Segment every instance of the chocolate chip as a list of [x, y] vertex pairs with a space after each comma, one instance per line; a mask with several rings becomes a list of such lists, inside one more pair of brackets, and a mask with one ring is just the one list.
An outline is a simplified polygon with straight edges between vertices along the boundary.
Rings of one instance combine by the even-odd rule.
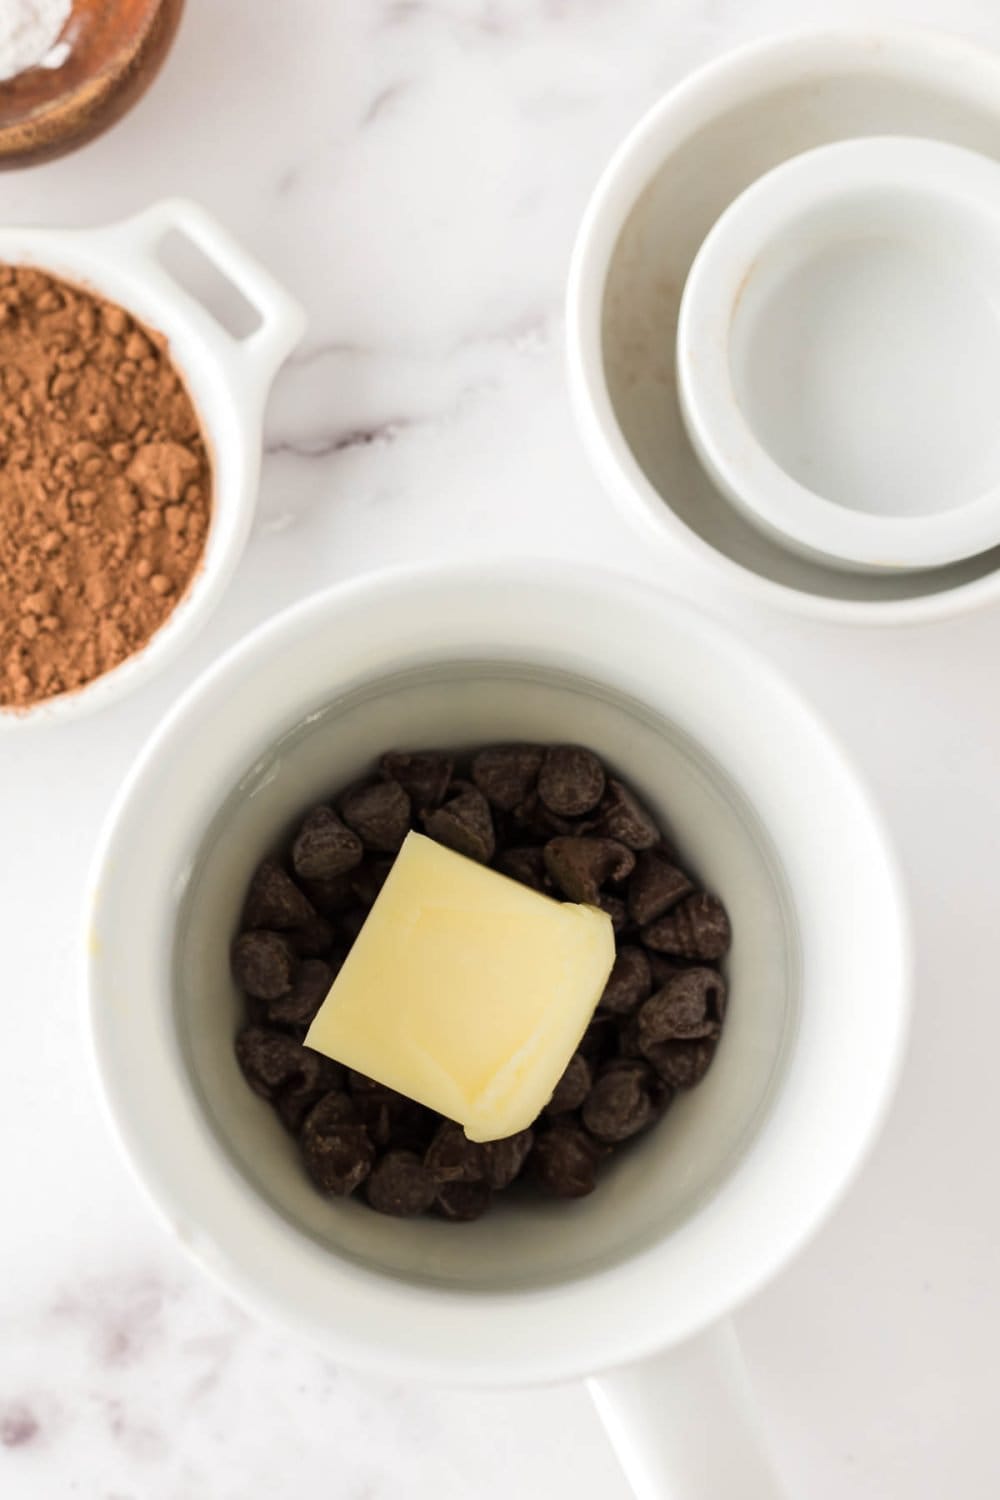
[[461, 1126], [447, 1119], [441, 1123], [425, 1155], [424, 1163], [437, 1184], [477, 1182], [484, 1178], [486, 1171], [485, 1153], [482, 1145], [469, 1140]]
[[718, 1035], [721, 1015], [725, 1002], [725, 984], [718, 972], [707, 968], [692, 968], [673, 976], [664, 987], [644, 1002], [638, 1013], [638, 1036], [640, 1048], [645, 1055], [650, 1045], [677, 1039], [693, 1040]]
[[601, 800], [605, 787], [605, 774], [601, 763], [593, 753], [580, 747], [560, 746], [547, 749], [538, 778], [538, 790], [541, 800], [552, 812], [565, 817], [575, 817], [590, 812]]
[[527, 744], [494, 747], [482, 750], [473, 759], [471, 772], [473, 781], [493, 807], [510, 813], [524, 803], [534, 790], [545, 752], [541, 746]]
[[369, 909], [373, 905], [385, 882], [394, 862], [390, 856], [369, 855], [350, 877], [355, 899], [359, 905]]
[[674, 976], [685, 971], [686, 965], [651, 950], [644, 950], [649, 961], [652, 978], [652, 989], [656, 990], [661, 988]]
[[325, 957], [333, 945], [335, 934], [333, 928], [329, 922], [318, 914], [313, 914], [306, 922], [289, 933], [288, 937], [296, 951], [303, 958]]
[[394, 1148], [410, 1150], [423, 1157], [432, 1139], [441, 1117], [433, 1111], [401, 1095], [402, 1103], [391, 1112], [391, 1129], [389, 1142]]
[[655, 1116], [652, 1098], [652, 1072], [646, 1064], [620, 1062], [607, 1068], [598, 1076], [582, 1110], [582, 1120], [588, 1131], [598, 1140], [608, 1144], [616, 1144], [634, 1135], [651, 1123]]
[[616, 1050], [617, 1058], [622, 1059], [642, 1061], [644, 1056], [639, 1040], [638, 1021], [638, 1016], [634, 1013], [622, 1018], [619, 1022], [617, 1033], [617, 1046]]
[[404, 752], [392, 751], [381, 756], [380, 768], [384, 776], [400, 785], [410, 800], [412, 807], [419, 812], [438, 806], [443, 801], [453, 774], [454, 764], [452, 757], [436, 752]]
[[623, 1015], [635, 1010], [639, 1004], [650, 995], [652, 984], [649, 958], [642, 948], [635, 946], [623, 946], [618, 951], [613, 968], [599, 1002], [599, 1010], [617, 1015]]
[[459, 853], [483, 863], [491, 861], [495, 851], [495, 834], [488, 802], [478, 788], [467, 782], [454, 782], [456, 791], [443, 806], [423, 816], [424, 829], [429, 837]]
[[551, 878], [566, 897], [571, 901], [597, 905], [601, 886], [608, 881], [618, 882], [627, 878], [634, 867], [636, 857], [624, 846], [608, 839], [557, 837], [546, 843], [544, 854], [546, 868]]
[[289, 939], [282, 934], [268, 931], [252, 931], [240, 934], [234, 942], [232, 950], [232, 969], [237, 982], [247, 995], [270, 1002], [287, 993], [292, 987], [297, 969], [297, 956]]
[[682, 958], [714, 961], [723, 957], [728, 950], [731, 939], [730, 925], [725, 910], [716, 897], [706, 893], [689, 897], [670, 913], [642, 930], [641, 936], [644, 944], [652, 949]]
[[368, 1177], [375, 1159], [375, 1150], [363, 1125], [357, 1122], [352, 1102], [345, 1092], [331, 1092], [323, 1097], [310, 1111], [303, 1121], [300, 1139], [305, 1164], [312, 1179], [322, 1191], [344, 1196], [351, 1193]]
[[317, 911], [326, 918], [336, 917], [355, 903], [356, 899], [349, 874], [343, 874], [329, 879], [303, 881], [303, 889]]
[[592, 1082], [591, 1070], [586, 1058], [578, 1051], [573, 1055], [557, 1084], [545, 1109], [546, 1114], [555, 1115], [574, 1111], [582, 1105], [590, 1090]]
[[598, 908], [606, 913], [611, 918], [613, 931], [616, 938], [622, 936], [631, 925], [628, 915], [625, 901], [619, 897], [603, 891], [599, 897], [597, 903]]
[[374, 1089], [380, 1089], [386, 1086], [380, 1084], [374, 1079], [354, 1069], [348, 1069], [348, 1088], [354, 1096]]
[[484, 1181], [474, 1182], [450, 1182], [439, 1187], [434, 1207], [443, 1217], [455, 1222], [470, 1222], [482, 1216], [490, 1206], [493, 1194], [489, 1184]]
[[660, 831], [651, 816], [630, 790], [615, 778], [609, 778], [606, 791], [598, 809], [591, 831], [614, 839], [635, 851], [650, 849], [660, 841]]
[[550, 882], [547, 874], [543, 850], [538, 847], [515, 847], [500, 851], [497, 857], [496, 866], [498, 870], [523, 884], [541, 892], [549, 891]]
[[534, 1132], [529, 1127], [511, 1136], [484, 1143], [485, 1174], [487, 1182], [495, 1190], [505, 1190], [518, 1176], [524, 1167], [533, 1146]]
[[593, 1073], [603, 1060], [616, 1052], [618, 1039], [618, 1028], [615, 1016], [598, 1012], [588, 1026], [578, 1048], [587, 1060]]
[[367, 1131], [374, 1144], [381, 1149], [386, 1148], [393, 1143], [395, 1106], [385, 1095], [373, 1092], [358, 1101], [359, 1113]]
[[590, 1193], [596, 1185], [596, 1169], [599, 1153], [594, 1143], [583, 1129], [571, 1124], [558, 1123], [537, 1135], [531, 1154], [530, 1163], [534, 1177], [549, 1194], [561, 1198], [579, 1197]]
[[707, 1071], [714, 1057], [717, 1043], [713, 1038], [692, 1041], [669, 1041], [647, 1047], [646, 1055], [661, 1079], [673, 1089], [688, 1089], [699, 1083]]
[[287, 1129], [293, 1133], [298, 1132], [305, 1117], [326, 1090], [339, 1088], [342, 1083], [344, 1070], [340, 1065], [324, 1058], [320, 1067], [303, 1074], [301, 1081], [282, 1091], [273, 1102], [279, 1116]]
[[387, 1147], [393, 1139], [397, 1122], [405, 1106], [412, 1104], [406, 1097], [391, 1088], [352, 1070], [348, 1074], [348, 1086], [360, 1119], [365, 1125], [373, 1142], [380, 1147]]
[[315, 914], [312, 904], [282, 867], [275, 860], [265, 860], [258, 868], [251, 880], [244, 909], [242, 925], [246, 928], [259, 928], [277, 931], [285, 931], [299, 927]]
[[298, 966], [291, 988], [288, 992], [268, 1002], [266, 1008], [266, 1016], [272, 1023], [302, 1027], [309, 1025], [325, 999], [333, 982], [334, 971], [330, 965], [318, 959], [306, 959]]
[[400, 785], [393, 780], [373, 785], [358, 787], [347, 794], [340, 806], [344, 822], [360, 837], [366, 848], [379, 852], [396, 853], [410, 830], [411, 816], [410, 800]]
[[343, 1086], [324, 1094], [302, 1125], [304, 1130], [310, 1125], [310, 1117], [315, 1114], [316, 1118], [312, 1122], [312, 1129], [320, 1129], [335, 1125], [350, 1124], [357, 1125], [360, 1120], [355, 1101]]
[[302, 1048], [298, 1043], [284, 1034], [261, 1027], [251, 1026], [242, 1029], [236, 1038], [235, 1049], [238, 1062], [250, 1087], [263, 1098], [270, 1099], [297, 1073]]
[[299, 1043], [290, 1036], [258, 1026], [247, 1026], [238, 1034], [235, 1045], [236, 1056], [244, 1076], [254, 1091], [277, 1105], [282, 1118], [294, 1130], [323, 1093], [341, 1088], [345, 1071], [340, 1065]]
[[691, 880], [658, 850], [648, 850], [639, 854], [628, 890], [628, 908], [632, 920], [641, 926], [651, 923], [668, 911], [693, 890]]
[[513, 827], [512, 840], [521, 843], [535, 841], [545, 842], [554, 836], [578, 835], [582, 830], [579, 824], [574, 824], [572, 820], [558, 815], [546, 807], [536, 794], [532, 795], [509, 816]]
[[364, 852], [362, 843], [357, 833], [347, 827], [333, 810], [326, 806], [318, 806], [307, 815], [292, 846], [292, 860], [297, 876], [316, 880], [328, 880], [354, 869], [361, 861]]
[[368, 917], [368, 908], [361, 906], [355, 906], [342, 913], [338, 919], [338, 931], [343, 940], [350, 946], [355, 942]]
[[[629, 1070], [637, 1066], [644, 1068], [643, 1085], [649, 1097], [654, 1122], [661, 1118], [676, 1095], [676, 1090], [662, 1079], [647, 1059], [640, 1055], [629, 1057], [619, 1055], [608, 1059], [602, 1072], [608, 1073], [618, 1070]], [[629, 1024], [637, 1028], [637, 1022], [634, 1017]]]
[[418, 1215], [428, 1210], [434, 1202], [437, 1195], [437, 1184], [416, 1153], [404, 1150], [390, 1150], [377, 1162], [368, 1178], [366, 1190], [367, 1200], [371, 1207], [382, 1213], [401, 1217]]

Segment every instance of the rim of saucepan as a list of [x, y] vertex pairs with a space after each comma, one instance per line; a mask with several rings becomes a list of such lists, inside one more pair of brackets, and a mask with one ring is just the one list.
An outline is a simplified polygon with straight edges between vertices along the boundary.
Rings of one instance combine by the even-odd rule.
[[[225, 370], [203, 337], [196, 319], [180, 299], [176, 303], [143, 276], [141, 266], [117, 258], [112, 241], [104, 245], [103, 230], [0, 228], [0, 259], [30, 264], [117, 303], [148, 326], [168, 336], [171, 357], [193, 403], [212, 463], [213, 504], [203, 557], [184, 595], [143, 647], [110, 671], [75, 690], [24, 708], [0, 708], [0, 734], [67, 722], [101, 709], [134, 692], [178, 656], [200, 630], [219, 603], [242, 555], [253, 521], [260, 464], [259, 408], [242, 406]], [[221, 444], [216, 439], [225, 428], [240, 432], [240, 442]], [[197, 371], [193, 350], [199, 353]]]
[[[89, 884], [86, 980], [91, 1044], [103, 1095], [119, 1140], [152, 1201], [193, 1257], [246, 1305], [353, 1366], [453, 1383], [499, 1385], [573, 1378], [648, 1355], [707, 1326], [752, 1294], [807, 1240], [845, 1189], [881, 1123], [898, 1071], [905, 1036], [910, 982], [910, 946], [903, 888], [879, 817], [838, 746], [805, 702], [771, 667], [712, 622], [640, 582], [595, 568], [572, 572], [555, 561], [390, 570], [354, 580], [307, 599], [259, 628], [200, 677], [168, 715], [132, 769], [105, 824]], [[173, 1030], [171, 956], [178, 887], [217, 807], [250, 765], [293, 724], [346, 689], [414, 662], [498, 659], [552, 666], [536, 634], [564, 622], [556, 664], [636, 697], [638, 675], [659, 712], [673, 675], [685, 673], [642, 650], [619, 671], [623, 636], [609, 633], [609, 621], [638, 642], [678, 633], [701, 660], [699, 682], [715, 672], [740, 702], [722, 714], [726, 731], [699, 735], [695, 721], [715, 726], [719, 699], [687, 691], [688, 713], [672, 716], [730, 770], [746, 758], [746, 721], [784, 723], [813, 771], [788, 801], [801, 857], [803, 821], [816, 833], [814, 788], [825, 786], [816, 817], [832, 806], [827, 846], [849, 825], [850, 861], [863, 857], [880, 927], [877, 1014], [865, 1037], [865, 1068], [856, 1069], [853, 1024], [836, 1004], [817, 1005], [800, 1024], [782, 1087], [735, 1171], [681, 1227], [617, 1265], [545, 1289], [483, 1293], [418, 1286], [339, 1258], [277, 1215], [230, 1161], [194, 1096]], [[332, 632], [345, 644], [320, 687], [314, 667], [297, 670], [297, 644]], [[850, 1105], [840, 1092], [820, 1105], [838, 1049], [851, 1054]], [[260, 708], [259, 681], [264, 660], [281, 663], [279, 693]], [[412, 626], [400, 648], [372, 646], [372, 633], [397, 631], [401, 609]], [[199, 767], [181, 795], [176, 774], [196, 744]], [[684, 1294], [657, 1302], [656, 1286], [675, 1286], [682, 1273]], [[136, 973], [126, 951], [146, 926]], [[595, 647], [608, 653], [604, 672], [588, 671]], [[774, 758], [761, 747], [759, 778]], [[222, 713], [235, 733], [219, 732]], [[127, 1002], [141, 992], [142, 1009]]]
[[1000, 544], [1000, 481], [955, 508], [916, 515], [883, 515], [847, 508], [798, 482], [774, 459], [753, 427], [736, 394], [731, 365], [731, 343], [737, 308], [749, 277], [786, 243], [810, 212], [848, 203], [859, 193], [922, 199], [958, 237], [962, 220], [973, 216], [996, 250], [1000, 237], [1000, 163], [965, 148], [925, 138], [880, 136], [834, 142], [790, 158], [755, 181], [721, 214], [697, 253], [683, 293], [678, 322], [678, 380], [682, 411], [690, 433], [723, 487], [757, 523], [841, 567], [924, 569], [961, 561]]
[[932, 594], [883, 601], [846, 599], [813, 593], [762, 575], [720, 551], [686, 524], [644, 474], [619, 426], [605, 376], [602, 345], [603, 298], [608, 272], [622, 229], [641, 195], [675, 145], [737, 102], [746, 103], [770, 87], [787, 84], [813, 67], [857, 66], [863, 57], [874, 63], [891, 58], [895, 67], [909, 66], [915, 77], [953, 81], [957, 75], [975, 79], [983, 96], [1000, 91], [1000, 56], [973, 43], [938, 31], [904, 24], [864, 28], [844, 26], [798, 28], [735, 48], [684, 78], [640, 118], [610, 158], [589, 200], [576, 237], [567, 284], [566, 308], [569, 387], [581, 434], [600, 478], [619, 510], [646, 537], [671, 550], [693, 553], [706, 568], [737, 585], [744, 595], [813, 618], [854, 626], [917, 625], [950, 618], [1000, 599], [1000, 570]]

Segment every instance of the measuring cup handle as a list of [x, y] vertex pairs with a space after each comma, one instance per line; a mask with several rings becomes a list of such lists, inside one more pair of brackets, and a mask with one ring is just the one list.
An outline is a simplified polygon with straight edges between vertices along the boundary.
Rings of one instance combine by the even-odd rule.
[[[261, 406], [278, 368], [301, 339], [306, 325], [306, 313], [275, 279], [211, 214], [190, 199], [174, 198], [159, 201], [133, 217], [92, 233], [175, 299], [181, 301], [189, 315], [199, 324], [200, 333], [245, 395], [257, 398]], [[191, 241], [240, 292], [260, 316], [260, 325], [244, 339], [236, 338], [219, 324], [207, 308], [172, 277], [155, 252], [165, 236], [175, 230]]]
[[627, 1477], [639, 1500], [788, 1500], [773, 1465], [733, 1326], [727, 1321], [690, 1342], [654, 1358], [586, 1382]]

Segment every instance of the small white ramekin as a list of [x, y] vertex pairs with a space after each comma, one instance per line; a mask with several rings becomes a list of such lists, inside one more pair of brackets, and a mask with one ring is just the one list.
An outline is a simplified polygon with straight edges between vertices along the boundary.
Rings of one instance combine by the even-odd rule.
[[880, 571], [934, 568], [981, 554], [1000, 543], [1000, 450], [996, 414], [1000, 367], [1000, 164], [976, 152], [930, 139], [882, 137], [843, 141], [795, 156], [755, 181], [721, 215], [694, 258], [681, 301], [677, 343], [678, 391], [689, 438], [715, 482], [748, 519], [791, 549], [842, 568]]
[[[193, 201], [162, 200], [130, 219], [101, 228], [84, 230], [0, 229], [0, 261], [34, 265], [110, 299], [168, 338], [171, 356], [193, 400], [210, 452], [213, 468], [213, 506], [202, 564], [182, 599], [143, 649], [85, 687], [25, 709], [0, 710], [0, 732], [69, 720], [117, 700], [148, 679], [182, 650], [215, 608], [241, 556], [253, 518], [259, 477], [263, 407], [275, 373], [302, 336], [306, 322], [303, 309], [217, 221]], [[259, 316], [259, 325], [244, 339], [236, 339], [218, 323], [209, 310], [171, 276], [157, 254], [162, 241], [175, 231], [190, 240], [242, 294]]]

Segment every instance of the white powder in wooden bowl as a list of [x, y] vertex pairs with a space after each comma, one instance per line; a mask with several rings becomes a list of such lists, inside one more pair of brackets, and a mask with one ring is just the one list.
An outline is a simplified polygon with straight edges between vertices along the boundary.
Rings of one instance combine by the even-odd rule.
[[69, 45], [58, 40], [71, 12], [73, 0], [0, 0], [0, 80], [6, 80], [34, 67], [59, 67], [69, 54]]

